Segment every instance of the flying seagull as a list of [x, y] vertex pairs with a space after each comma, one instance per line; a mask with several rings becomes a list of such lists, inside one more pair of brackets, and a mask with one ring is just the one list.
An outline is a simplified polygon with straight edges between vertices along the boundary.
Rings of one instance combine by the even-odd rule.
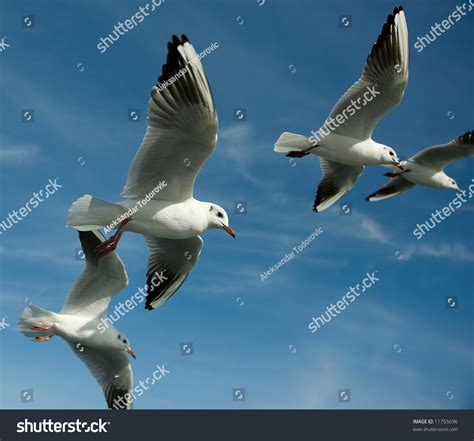
[[215, 228], [222, 229], [235, 238], [235, 233], [229, 225], [228, 215], [224, 209], [215, 203], [198, 201], [193, 196], [194, 182], [201, 168], [213, 152], [217, 141], [218, 120], [212, 93], [203, 67], [187, 37], [183, 35], [180, 41], [175, 35], [168, 44], [168, 55], [157, 83], [152, 89], [148, 107], [148, 128], [131, 166], [122, 195], [126, 200], [115, 204], [103, 201], [90, 195], [81, 196], [69, 209], [67, 225], [83, 231], [93, 230], [112, 225], [118, 220], [119, 225], [115, 234], [97, 248], [99, 255], [103, 256], [115, 249], [124, 231], [130, 231], [144, 235], [149, 248], [146, 309], [154, 309], [163, 303], [177, 291], [194, 267], [201, 252], [203, 241], [199, 236], [207, 230]]
[[384, 186], [377, 191], [366, 198], [369, 201], [377, 201], [389, 198], [397, 195], [402, 192], [410, 189], [417, 184], [437, 188], [454, 190], [462, 193], [462, 191], [454, 179], [445, 174], [444, 169], [446, 165], [453, 161], [474, 156], [474, 131], [469, 131], [446, 144], [431, 146], [421, 151], [406, 161], [402, 161], [404, 172], [390, 172], [385, 175], [391, 178]]
[[275, 152], [285, 152], [290, 157], [299, 158], [311, 153], [320, 157], [320, 164], [323, 175], [319, 184], [313, 208], [317, 212], [321, 212], [332, 205], [353, 188], [366, 165], [375, 165], [392, 164], [402, 169], [397, 156], [391, 147], [373, 141], [371, 137], [377, 122], [387, 113], [401, 102], [408, 80], [409, 51], [407, 26], [403, 9], [400, 5], [389, 15], [376, 42], [368, 56], [360, 79], [353, 84], [334, 106], [323, 126], [309, 138], [286, 132], [281, 135], [275, 144]]
[[70, 291], [62, 310], [58, 313], [46, 310], [34, 305], [29, 305], [24, 309], [18, 325], [19, 331], [36, 342], [47, 342], [54, 336], [58, 336], [65, 340], [74, 352], [88, 368], [102, 388], [109, 408], [114, 409], [131, 408], [133, 403], [124, 402], [125, 395], [131, 392], [133, 381], [133, 376], [127, 353], [135, 358], [135, 355], [126, 337], [112, 326], [106, 328], [102, 325], [103, 332], [98, 331], [101, 319], [106, 317], [108, 306], [112, 298], [128, 285], [128, 277], [121, 259], [114, 252], [99, 260], [94, 249], [105, 240], [98, 231], [78, 232], [85, 258], [86, 267]]

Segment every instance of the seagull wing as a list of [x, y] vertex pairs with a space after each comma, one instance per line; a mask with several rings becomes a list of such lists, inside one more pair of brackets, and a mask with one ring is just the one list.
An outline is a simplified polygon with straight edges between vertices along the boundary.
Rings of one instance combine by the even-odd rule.
[[151, 310], [156, 308], [168, 300], [180, 287], [184, 282], [194, 267], [202, 250], [203, 242], [200, 236], [193, 237], [188, 239], [164, 239], [145, 235], [150, 254], [148, 262], [147, 279], [147, 296], [145, 308]]
[[148, 108], [148, 127], [141, 145], [134, 158], [122, 196], [128, 198], [140, 198], [152, 192], [163, 180], [167, 185], [154, 198], [177, 202], [181, 202], [192, 197], [195, 179], [202, 166], [214, 150], [217, 140], [218, 121], [213, 96], [204, 69], [188, 39], [183, 35], [181, 40], [174, 36], [168, 46], [168, 55], [157, 84], [152, 90]]
[[408, 82], [409, 49], [407, 25], [402, 7], [394, 8], [394, 13], [389, 15], [376, 42], [367, 58], [365, 66], [360, 79], [352, 85], [336, 104], [331, 111], [328, 119], [333, 118], [339, 125], [333, 132], [346, 136], [361, 140], [369, 139], [377, 123], [382, 117], [401, 102]]
[[352, 166], [329, 160], [320, 157], [320, 163], [323, 176], [319, 184], [313, 208], [313, 211], [320, 212], [328, 208], [336, 202], [345, 194], [353, 188], [365, 167], [363, 166]]
[[469, 131], [446, 144], [433, 146], [425, 149], [419, 152], [410, 159], [411, 160], [437, 170], [443, 170], [447, 164], [453, 161], [474, 156], [474, 131]]
[[103, 390], [105, 398], [110, 409], [121, 410], [133, 408], [131, 403], [124, 402], [122, 407], [120, 398], [131, 392], [133, 384], [133, 374], [128, 355], [124, 352], [112, 349], [97, 348], [91, 347], [84, 347], [78, 344], [76, 345], [72, 342], [68, 342], [71, 348], [74, 352], [87, 367], [91, 373], [95, 378]]
[[367, 197], [366, 200], [371, 202], [383, 200], [397, 195], [400, 193], [408, 190], [417, 185], [407, 180], [401, 175], [390, 179], [385, 185], [375, 192]]
[[106, 256], [99, 259], [95, 251], [96, 247], [105, 240], [99, 231], [79, 231], [79, 236], [85, 258], [86, 266], [79, 278], [71, 289], [63, 307], [61, 313], [66, 314], [83, 313], [86, 311], [93, 317], [97, 317], [106, 313], [108, 305], [113, 297], [128, 285], [128, 279], [126, 271], [122, 261], [114, 251]]

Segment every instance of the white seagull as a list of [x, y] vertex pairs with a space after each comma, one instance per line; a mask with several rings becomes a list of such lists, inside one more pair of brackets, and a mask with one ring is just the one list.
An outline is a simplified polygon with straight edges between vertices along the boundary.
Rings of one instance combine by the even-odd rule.
[[130, 231], [144, 235], [150, 251], [147, 274], [147, 298], [145, 308], [151, 310], [162, 304], [180, 287], [194, 267], [201, 252], [203, 242], [200, 235], [209, 229], [216, 228], [222, 229], [235, 238], [235, 233], [229, 225], [228, 215], [224, 209], [215, 203], [198, 201], [193, 196], [194, 182], [202, 166], [213, 152], [217, 141], [218, 120], [213, 97], [204, 69], [187, 37], [183, 35], [181, 40], [174, 36], [168, 46], [168, 56], [157, 85], [153, 87], [148, 107], [148, 128], [130, 169], [127, 182], [121, 195], [128, 200], [113, 204], [88, 195], [82, 196], [69, 209], [67, 225], [85, 231], [119, 224], [116, 233], [96, 250], [102, 256], [115, 249], [123, 231]]
[[[86, 262], [86, 267], [70, 291], [62, 310], [58, 313], [46, 310], [34, 305], [29, 305], [25, 308], [19, 321], [18, 328], [21, 333], [37, 342], [47, 342], [54, 336], [58, 336], [65, 340], [74, 352], [88, 368], [102, 388], [109, 408], [118, 410], [132, 407], [132, 403], [125, 401], [125, 395], [131, 392], [133, 381], [133, 376], [127, 353], [136, 358], [127, 338], [112, 326], [106, 327], [101, 323], [101, 319], [106, 318], [108, 306], [112, 298], [128, 285], [128, 277], [121, 259], [114, 252], [99, 260], [94, 249], [105, 239], [99, 232], [78, 232]], [[98, 329], [102, 326], [101, 333]]]
[[275, 144], [275, 152], [286, 152], [288, 157], [301, 157], [310, 153], [319, 156], [323, 176], [319, 185], [313, 208], [317, 213], [327, 209], [353, 188], [366, 165], [393, 164], [401, 169], [395, 150], [387, 146], [373, 141], [371, 136], [378, 121], [401, 102], [408, 80], [409, 51], [407, 26], [403, 8], [398, 6], [388, 17], [377, 40], [368, 56], [360, 79], [352, 85], [334, 106], [323, 126], [309, 138], [286, 132], [281, 135]]
[[385, 175], [391, 178], [383, 187], [366, 198], [369, 201], [378, 201], [392, 197], [410, 189], [417, 184], [437, 188], [453, 190], [458, 192], [462, 192], [458, 185], [454, 179], [445, 174], [444, 169], [446, 165], [453, 161], [474, 156], [474, 131], [469, 131], [446, 144], [432, 146], [421, 151], [406, 161], [402, 161], [403, 172], [394, 173], [390, 172]]

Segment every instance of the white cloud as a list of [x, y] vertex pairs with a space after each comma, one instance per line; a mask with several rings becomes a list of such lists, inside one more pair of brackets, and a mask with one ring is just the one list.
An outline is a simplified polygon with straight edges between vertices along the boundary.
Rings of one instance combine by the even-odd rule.
[[40, 150], [39, 146], [32, 144], [25, 144], [23, 145], [16, 145], [4, 146], [0, 147], [0, 163], [18, 163], [34, 158], [38, 154]]
[[415, 255], [438, 258], [438, 259], [443, 258], [456, 261], [474, 261], [474, 252], [467, 247], [462, 243], [440, 243], [435, 245], [427, 244], [419, 244], [410, 247], [409, 246], [405, 256], [409, 258]]
[[257, 177], [259, 173], [252, 173], [250, 169], [252, 165], [264, 160], [261, 156], [262, 151], [266, 153], [271, 152], [271, 146], [266, 152], [264, 146], [259, 147], [255, 142], [254, 138], [254, 129], [249, 123], [243, 122], [236, 122], [235, 124], [225, 127], [219, 129], [218, 149], [222, 149], [224, 157], [233, 164], [227, 164], [228, 168], [233, 169], [243, 178], [247, 181], [253, 184], [262, 186], [264, 183]]

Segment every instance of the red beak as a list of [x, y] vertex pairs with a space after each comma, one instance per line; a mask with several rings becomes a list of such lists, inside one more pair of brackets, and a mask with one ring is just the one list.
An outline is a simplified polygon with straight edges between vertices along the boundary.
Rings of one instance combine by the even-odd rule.
[[136, 358], [136, 356], [134, 352], [131, 348], [128, 348], [127, 351], [127, 353], [133, 357], [135, 360]]
[[234, 238], [236, 238], [236, 235], [232, 228], [230, 226], [226, 226], [226, 225], [222, 223], [223, 229], [230, 235]]
[[394, 160], [392, 161], [394, 165], [402, 171], [404, 171], [405, 170], [403, 166], [402, 166], [400, 162]]

